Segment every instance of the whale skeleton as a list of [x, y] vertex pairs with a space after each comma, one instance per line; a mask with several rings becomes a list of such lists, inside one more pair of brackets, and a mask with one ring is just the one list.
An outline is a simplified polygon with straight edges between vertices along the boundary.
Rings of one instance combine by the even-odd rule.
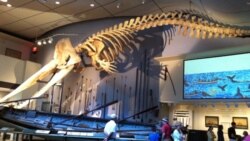
[[[55, 47], [54, 58], [48, 63], [24, 82], [17, 88], [2, 98], [1, 97], [0, 102], [4, 102], [15, 95], [37, 83], [37, 81], [41, 80], [50, 75], [54, 74], [52, 78], [45, 86], [35, 93], [32, 97], [38, 97], [42, 95], [52, 86], [63, 78], [77, 66], [82, 61], [78, 54], [82, 53], [86, 53], [86, 56], [90, 57], [92, 66], [99, 70], [103, 70], [109, 73], [114, 73], [116, 70], [115, 62], [119, 54], [124, 52], [124, 47], [129, 47], [128, 44], [137, 32], [151, 28], [167, 25], [171, 25], [178, 30], [170, 32], [176, 32], [185, 36], [190, 35], [188, 36], [204, 39], [208, 38], [244, 37], [249, 37], [250, 33], [249, 28], [225, 24], [216, 21], [209, 17], [194, 11], [189, 11], [182, 10], [178, 11], [171, 11], [166, 13], [156, 14], [151, 14], [130, 19], [123, 22], [102, 30], [92, 35], [75, 47], [72, 46], [71, 42], [67, 37], [58, 41]], [[16, 107], [21, 108], [27, 105], [29, 101], [27, 101]], [[170, 34], [167, 36], [171, 36], [174, 34]], [[172, 36], [167, 38], [172, 39]]]

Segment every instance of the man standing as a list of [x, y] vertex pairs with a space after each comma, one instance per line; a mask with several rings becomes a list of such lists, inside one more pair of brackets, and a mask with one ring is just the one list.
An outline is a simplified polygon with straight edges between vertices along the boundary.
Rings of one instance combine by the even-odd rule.
[[162, 134], [162, 141], [171, 141], [171, 126], [170, 126], [167, 118], [163, 118], [162, 120], [163, 124], [161, 128]]
[[233, 122], [232, 121], [231, 126], [232, 127], [228, 128], [228, 133], [229, 141], [236, 141], [236, 137], [237, 137], [235, 129], [236, 125], [236, 124], [237, 123]]

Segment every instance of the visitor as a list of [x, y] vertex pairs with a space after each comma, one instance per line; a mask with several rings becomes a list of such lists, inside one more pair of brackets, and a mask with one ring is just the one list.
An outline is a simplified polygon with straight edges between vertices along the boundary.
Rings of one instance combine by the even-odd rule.
[[224, 139], [223, 126], [224, 125], [218, 125], [218, 129], [217, 133], [218, 141], [226, 141]]
[[235, 129], [236, 125], [235, 121], [234, 123], [233, 121], [231, 124], [231, 127], [228, 128], [228, 133], [229, 141], [236, 141], [236, 137], [237, 137]]
[[211, 126], [209, 126], [207, 133], [207, 138], [208, 136], [207, 141], [214, 141], [216, 137], [214, 132], [213, 131], [213, 127]]
[[110, 121], [106, 123], [104, 130], [104, 135], [105, 133], [106, 137], [104, 140], [105, 141], [109, 141], [111, 139], [115, 139], [117, 136], [116, 131], [117, 133], [117, 125], [115, 121], [117, 118], [118, 117], [114, 114], [112, 114], [109, 116], [111, 119]]
[[248, 135], [248, 132], [246, 131], [244, 131], [243, 134], [242, 141], [246, 141], [245, 140]]
[[181, 122], [177, 122], [175, 126], [175, 130], [173, 132], [171, 136], [172, 136], [173, 140], [174, 141], [185, 141], [185, 137], [183, 133], [182, 132], [181, 127], [182, 129], [182, 123]]
[[160, 141], [161, 138], [160, 137], [159, 131], [158, 133], [157, 130], [156, 126], [154, 127], [153, 128], [153, 132], [149, 134], [149, 141]]
[[171, 141], [171, 130], [172, 130], [170, 125], [169, 124], [168, 119], [167, 118], [163, 118], [162, 121], [163, 124], [161, 128], [162, 135], [161, 139], [162, 137], [162, 141]]

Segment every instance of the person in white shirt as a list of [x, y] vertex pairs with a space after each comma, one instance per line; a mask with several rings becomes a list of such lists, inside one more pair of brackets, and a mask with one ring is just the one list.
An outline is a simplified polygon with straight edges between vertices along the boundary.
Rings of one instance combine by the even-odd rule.
[[214, 132], [213, 131], [213, 127], [211, 126], [209, 126], [207, 133], [208, 141], [214, 141], [216, 137]]
[[176, 126], [171, 136], [172, 136], [173, 140], [176, 141], [184, 141], [185, 139], [185, 137], [181, 130], [182, 124], [179, 122], [177, 122], [175, 126]]
[[110, 116], [111, 120], [110, 121], [106, 123], [104, 130], [104, 135], [105, 133], [106, 137], [104, 140], [105, 141], [109, 141], [111, 139], [116, 138], [117, 134], [116, 136], [117, 129], [117, 125], [115, 121], [117, 117], [115, 114], [111, 114]]

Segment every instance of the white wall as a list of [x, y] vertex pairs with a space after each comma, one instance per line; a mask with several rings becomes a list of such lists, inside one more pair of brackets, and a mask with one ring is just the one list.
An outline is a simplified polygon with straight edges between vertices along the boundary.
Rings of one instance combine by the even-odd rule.
[[[41, 65], [40, 64], [28, 61], [26, 61], [14, 58], [2, 55], [0, 55], [0, 81], [12, 83], [16, 84], [20, 84], [23, 82], [33, 74], [38, 71], [41, 67]], [[10, 99], [13, 100], [27, 98], [31, 97], [37, 90], [38, 89], [38, 85], [36, 85], [30, 88], [31, 89], [26, 90], [12, 98]], [[5, 95], [10, 92], [2, 91], [0, 93], [1, 97]]]
[[2, 55], [0, 55], [0, 81], [2, 81], [7, 82], [20, 84], [23, 81], [24, 77], [24, 72], [25, 62], [22, 60], [6, 56]]
[[18, 38], [5, 34], [1, 32], [0, 33], [0, 54], [4, 55], [5, 54], [6, 48], [8, 48], [21, 52], [22, 56], [21, 54], [21, 59], [25, 60], [29, 60], [30, 59], [31, 49], [33, 45], [33, 43]]

